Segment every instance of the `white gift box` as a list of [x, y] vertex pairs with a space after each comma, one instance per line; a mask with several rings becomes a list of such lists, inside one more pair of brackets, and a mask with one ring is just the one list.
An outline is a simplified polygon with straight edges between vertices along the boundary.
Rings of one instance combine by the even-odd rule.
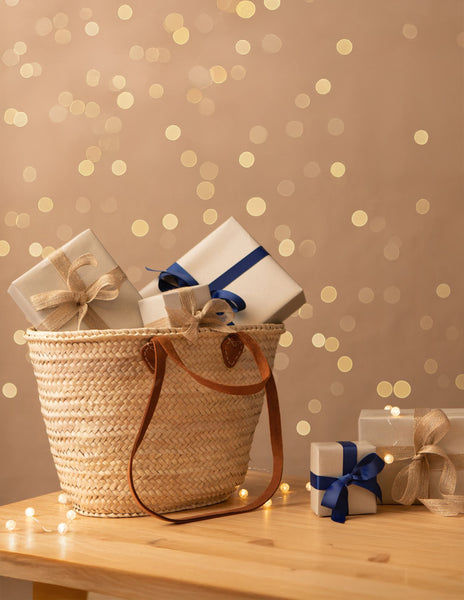
[[[140, 311], [144, 326], [156, 326], [156, 322], [166, 320], [167, 326], [169, 326], [169, 316], [166, 309], [181, 310], [182, 306], [179, 290], [173, 290], [162, 293], [139, 300]], [[189, 289], [196, 304], [196, 310], [201, 310], [211, 297], [210, 291], [208, 285], [199, 285], [197, 286], [191, 286]]]
[[[344, 450], [342, 445], [338, 442], [311, 442], [310, 460], [311, 470], [313, 475], [337, 478], [342, 477], [343, 473]], [[352, 515], [357, 514], [369, 514], [377, 512], [377, 503], [375, 494], [364, 488], [352, 484], [347, 487], [348, 491], [348, 514]], [[326, 490], [319, 490], [312, 486], [311, 489], [311, 508], [315, 514], [322, 517], [330, 516], [333, 510], [321, 504]], [[369, 454], [376, 452], [375, 446], [365, 441], [351, 442], [356, 445], [357, 453], [356, 463]]]
[[[358, 423], [359, 436], [376, 445], [379, 454], [386, 462], [385, 467], [379, 475], [378, 480], [382, 490], [384, 504], [395, 504], [391, 494], [393, 482], [399, 471], [409, 463], [414, 453], [414, 432], [417, 419], [425, 413], [425, 409], [401, 409], [401, 413], [397, 416], [393, 416], [390, 412], [382, 409], [362, 409]], [[455, 494], [464, 495], [464, 409], [452, 408], [442, 410], [449, 420], [451, 427], [449, 431], [437, 445], [446, 453], [455, 464], [457, 469], [457, 484]], [[429, 498], [442, 498], [439, 489], [442, 462], [440, 459], [431, 463], [429, 494]]]
[[[267, 254], [252, 266], [236, 277], [222, 288], [239, 296], [246, 302], [246, 309], [234, 314], [234, 323], [238, 325], [264, 323], [277, 323], [282, 322], [298, 309], [305, 302], [304, 291], [271, 256]], [[232, 216], [176, 262], [195, 279], [198, 284], [210, 284], [260, 246]], [[152, 296], [158, 292], [158, 279], [141, 289], [142, 297]]]
[[[121, 329], [142, 327], [142, 322], [138, 302], [140, 295], [118, 267], [116, 263], [92, 231], [87, 229], [18, 278], [10, 285], [8, 292], [23, 312], [30, 323], [38, 329], [49, 329], [44, 322], [56, 309], [55, 308], [35, 309], [31, 300], [34, 295], [57, 290], [68, 290], [66, 279], [67, 266], [80, 257], [89, 253], [95, 257], [97, 266], [83, 265], [75, 271], [86, 289], [102, 276], [112, 272], [122, 281], [116, 298], [111, 300], [95, 299], [88, 303], [89, 308], [87, 321], [91, 323], [91, 314], [93, 310], [97, 317], [93, 320], [99, 323], [101, 328]], [[57, 328], [62, 331], [77, 330], [79, 317], [75, 315], [63, 325]], [[64, 264], [61, 274], [53, 263], [55, 259]], [[85, 316], [79, 328], [90, 329]]]

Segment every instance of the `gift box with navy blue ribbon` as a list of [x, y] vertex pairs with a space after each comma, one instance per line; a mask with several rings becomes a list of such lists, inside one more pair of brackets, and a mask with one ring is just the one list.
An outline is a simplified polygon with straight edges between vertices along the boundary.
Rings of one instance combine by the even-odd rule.
[[327, 442], [311, 443], [311, 508], [318, 516], [331, 516], [332, 520], [343, 523], [348, 515], [377, 513], [377, 500], [382, 500], [381, 490], [377, 482], [377, 474], [383, 469], [384, 461], [377, 455], [375, 446], [365, 441], [340, 441], [338, 442]]
[[212, 298], [220, 298], [226, 300], [234, 311], [233, 322], [237, 325], [268, 323], [281, 323], [305, 303], [304, 291], [292, 278], [270, 255], [235, 219], [231, 217], [170, 266], [158, 266], [148, 269], [154, 271], [154, 280], [139, 292], [143, 298], [181, 287], [208, 284]]

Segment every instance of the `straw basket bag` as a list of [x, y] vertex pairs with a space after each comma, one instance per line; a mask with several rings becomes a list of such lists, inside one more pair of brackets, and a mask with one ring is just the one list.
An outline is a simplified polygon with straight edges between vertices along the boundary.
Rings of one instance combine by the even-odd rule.
[[[253, 436], [266, 394], [268, 403], [274, 466], [272, 479], [264, 493], [249, 505], [228, 511], [224, 514], [250, 510], [264, 503], [278, 487], [282, 469], [282, 445], [277, 395], [271, 370], [278, 341], [284, 329], [283, 325], [266, 324], [257, 326], [231, 327], [231, 334], [201, 328], [196, 343], [189, 342], [178, 329], [89, 330], [65, 332], [44, 332], [28, 330], [26, 335], [52, 454], [61, 485], [80, 514], [105, 517], [138, 516], [147, 512], [172, 521], [192, 521], [159, 514], [218, 503], [228, 498], [246, 475]], [[209, 518], [218, 514], [208, 513], [198, 518]]]

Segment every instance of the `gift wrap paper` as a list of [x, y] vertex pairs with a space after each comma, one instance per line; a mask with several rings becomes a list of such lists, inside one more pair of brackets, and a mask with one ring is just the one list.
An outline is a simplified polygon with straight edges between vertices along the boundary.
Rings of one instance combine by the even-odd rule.
[[[337, 442], [312, 442], [311, 447], [310, 460], [312, 473], [317, 476], [340, 477], [343, 475], [343, 447]], [[377, 512], [377, 505], [376, 496], [368, 490], [353, 484], [348, 486], [348, 504], [349, 510], [348, 514], [369, 514]], [[321, 505], [325, 490], [318, 490], [312, 487], [311, 492], [311, 507], [315, 514], [319, 516], [330, 516], [332, 512], [331, 509]], [[365, 441], [357, 441], [353, 442], [357, 447], [357, 462], [369, 454], [377, 452], [375, 446]]]
[[[35, 327], [40, 328], [41, 322], [55, 309], [45, 309], [37, 312], [33, 307], [30, 298], [33, 295], [54, 290], [67, 290], [66, 283], [47, 257], [14, 281], [9, 287], [8, 292], [24, 313], [28, 321]], [[120, 287], [118, 297], [110, 301], [94, 300], [89, 304], [109, 328], [114, 329], [137, 328], [143, 325], [138, 304], [140, 297], [139, 293], [125, 277]], [[87, 229], [60, 248], [71, 262], [86, 253], [90, 253], [97, 259], [97, 266], [84, 266], [76, 272], [88, 287], [101, 276], [109, 272], [118, 266], [92, 231]], [[76, 316], [59, 329], [63, 331], [74, 330], [78, 329], [78, 317]], [[79, 329], [90, 329], [83, 320]]]
[[[401, 409], [401, 415], [394, 417], [386, 410], [363, 409], [360, 414], [359, 421], [359, 436], [376, 445], [379, 456], [385, 460], [385, 455], [406, 455], [410, 457], [414, 456], [414, 432], [415, 420], [425, 413], [427, 409]], [[457, 478], [456, 495], [464, 494], [464, 409], [455, 408], [441, 409], [449, 419], [451, 426], [450, 430], [438, 444], [454, 462], [457, 468]], [[384, 504], [394, 504], [391, 493], [393, 482], [398, 472], [407, 464], [409, 459], [395, 460], [390, 464], [386, 463], [384, 468], [378, 476], [378, 481], [382, 491]], [[429, 496], [431, 498], [441, 498], [439, 488], [442, 460], [433, 458], [431, 462]]]
[[[139, 306], [144, 326], [151, 326], [157, 321], [164, 319], [169, 319], [166, 309], [181, 310], [182, 306], [180, 296], [178, 290], [173, 290], [162, 293], [139, 300]], [[196, 310], [201, 310], [211, 297], [208, 285], [197, 285], [189, 288], [193, 295], [196, 305]]]
[[[223, 288], [242, 297], [246, 303], [246, 309], [234, 314], [234, 324], [281, 323], [305, 303], [304, 291], [271, 256], [268, 255]], [[260, 246], [232, 216], [176, 262], [201, 284], [209, 284]], [[158, 289], [158, 279], [144, 287], [141, 291], [142, 298], [155, 294]]]

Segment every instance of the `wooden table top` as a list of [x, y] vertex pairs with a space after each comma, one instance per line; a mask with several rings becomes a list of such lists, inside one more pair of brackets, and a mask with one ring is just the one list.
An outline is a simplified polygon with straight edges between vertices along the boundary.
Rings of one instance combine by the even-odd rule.
[[[304, 481], [292, 482], [289, 494], [277, 493], [270, 508], [263, 508], [251, 513], [182, 525], [172, 525], [153, 518], [104, 519], [78, 516], [65, 536], [41, 531], [24, 513], [26, 506], [33, 506], [43, 525], [56, 528], [70, 507], [57, 503], [58, 492], [0, 508], [0, 575], [87, 590], [134, 600], [153, 598], [160, 600], [265, 599], [389, 599], [393, 598], [430, 600], [464, 598], [464, 519], [458, 516], [446, 518], [434, 515], [421, 506], [406, 507], [382, 506], [377, 514], [353, 516], [343, 525], [312, 515]], [[17, 529], [10, 533], [4, 528], [7, 519], [17, 520]]]

